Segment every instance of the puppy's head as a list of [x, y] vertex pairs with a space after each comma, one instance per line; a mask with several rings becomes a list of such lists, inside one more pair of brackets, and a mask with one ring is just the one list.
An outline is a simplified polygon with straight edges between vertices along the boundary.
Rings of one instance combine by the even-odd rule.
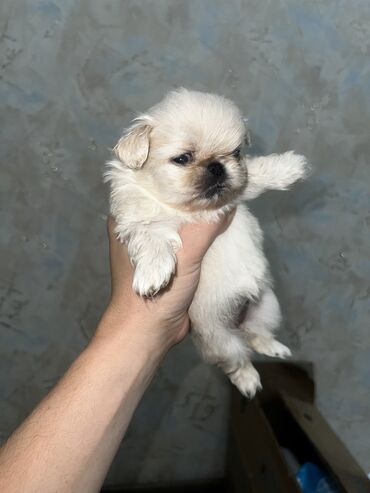
[[216, 209], [231, 201], [244, 189], [247, 181], [247, 168], [242, 156], [248, 137], [244, 121], [237, 107], [230, 101], [217, 95], [182, 89], [169, 93], [165, 99], [135, 120], [133, 124], [121, 138], [114, 149], [117, 157], [125, 165], [135, 170], [138, 182], [165, 203], [171, 206], [189, 210]]

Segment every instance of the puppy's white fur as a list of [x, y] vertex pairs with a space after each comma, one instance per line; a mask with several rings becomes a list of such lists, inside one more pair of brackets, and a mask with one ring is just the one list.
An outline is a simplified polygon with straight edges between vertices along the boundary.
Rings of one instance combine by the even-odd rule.
[[[203, 260], [199, 285], [189, 311], [193, 329], [193, 339], [206, 360], [220, 366], [244, 395], [252, 397], [260, 386], [259, 376], [250, 361], [250, 353], [254, 351], [271, 356], [287, 357], [291, 351], [273, 338], [281, 319], [279, 304], [273, 292], [268, 263], [263, 252], [263, 235], [257, 220], [242, 203], [270, 189], [285, 190], [298, 180], [306, 176], [308, 168], [305, 158], [290, 152], [254, 158], [233, 151], [248, 137], [245, 123], [239, 111], [231, 101], [217, 95], [180, 89], [172, 92], [161, 102], [136, 119], [115, 147], [116, 159], [109, 162], [105, 177], [111, 186], [110, 205], [117, 224], [116, 232], [119, 239], [127, 244], [129, 256], [135, 269], [133, 288], [140, 296], [153, 296], [168, 284], [176, 268], [176, 251], [182, 246], [178, 231], [182, 224], [201, 220], [214, 221], [233, 207], [237, 206], [236, 214], [229, 228], [213, 242]], [[226, 171], [225, 184], [219, 185], [217, 172], [210, 173], [212, 163]], [[187, 163], [179, 165], [173, 159], [184, 154], [191, 160]], [[217, 185], [210, 184], [209, 180], [217, 180]]]

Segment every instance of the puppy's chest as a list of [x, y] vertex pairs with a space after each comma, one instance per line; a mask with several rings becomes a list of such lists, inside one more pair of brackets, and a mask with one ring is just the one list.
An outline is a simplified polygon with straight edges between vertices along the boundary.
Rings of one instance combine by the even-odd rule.
[[257, 221], [253, 216], [244, 216], [242, 212], [238, 212], [227, 231], [216, 239], [209, 249], [202, 263], [200, 289], [206, 289], [212, 286], [217, 286], [228, 292], [247, 292], [253, 297], [257, 297], [260, 291], [268, 281], [269, 276], [267, 260], [263, 252], [262, 239], [262, 233]]

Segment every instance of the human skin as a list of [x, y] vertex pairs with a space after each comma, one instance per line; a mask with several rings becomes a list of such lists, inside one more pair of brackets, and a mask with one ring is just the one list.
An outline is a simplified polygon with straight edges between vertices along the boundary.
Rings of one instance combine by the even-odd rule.
[[91, 493], [99, 491], [111, 463], [128, 426], [134, 411], [165, 354], [185, 337], [190, 327], [188, 311], [199, 280], [202, 259], [214, 239], [226, 229], [232, 220], [232, 213], [218, 223], [185, 225], [180, 232], [183, 247], [177, 253], [178, 262], [175, 276], [170, 286], [154, 299], [144, 299], [136, 295], [132, 289], [133, 268], [130, 263], [125, 246], [115, 239], [113, 219], [109, 219], [108, 224], [112, 293], [110, 301], [91, 341], [55, 387], [11, 436], [0, 452], [0, 492], [5, 493]]

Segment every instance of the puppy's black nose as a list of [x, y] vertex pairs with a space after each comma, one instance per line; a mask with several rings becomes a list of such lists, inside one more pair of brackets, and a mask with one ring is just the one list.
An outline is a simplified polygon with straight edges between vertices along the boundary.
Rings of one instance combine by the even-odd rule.
[[224, 167], [221, 163], [217, 161], [214, 161], [209, 164], [208, 163], [207, 169], [213, 176], [219, 180], [225, 178], [226, 172]]

